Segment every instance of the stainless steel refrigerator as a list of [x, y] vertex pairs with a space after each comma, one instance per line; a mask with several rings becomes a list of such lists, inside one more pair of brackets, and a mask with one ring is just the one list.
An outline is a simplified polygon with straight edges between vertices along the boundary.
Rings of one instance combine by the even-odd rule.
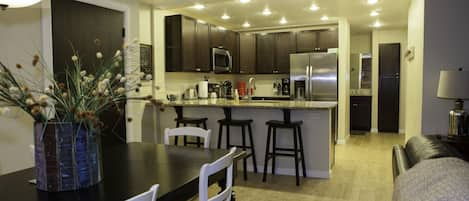
[[299, 54], [290, 54], [290, 86], [293, 98], [298, 100], [323, 101], [337, 101], [337, 93], [338, 89], [337, 87], [338, 81], [337, 77], [338, 61], [336, 53], [303, 53]]

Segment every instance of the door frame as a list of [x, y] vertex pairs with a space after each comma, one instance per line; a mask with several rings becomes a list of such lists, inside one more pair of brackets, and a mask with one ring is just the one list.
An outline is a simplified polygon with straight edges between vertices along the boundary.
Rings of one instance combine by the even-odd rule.
[[[42, 44], [41, 49], [44, 60], [46, 71], [53, 73], [53, 46], [52, 23], [52, 19], [51, 0], [41, 0], [41, 24]], [[123, 27], [125, 30], [124, 42], [129, 41], [130, 35], [130, 7], [122, 3], [106, 1], [107, 0], [73, 0], [80, 2], [101, 7], [122, 12], [123, 12], [124, 16], [124, 22]], [[132, 129], [126, 129], [126, 141], [129, 142], [140, 141], [135, 137], [132, 136], [141, 136], [132, 133]], [[127, 103], [126, 105], [125, 116], [126, 128], [131, 128], [130, 122], [127, 121], [130, 115], [129, 110], [131, 109]], [[130, 55], [123, 55], [127, 58], [124, 59], [124, 71], [127, 72], [130, 67], [129, 65]], [[48, 86], [50, 83], [44, 78], [44, 86]]]

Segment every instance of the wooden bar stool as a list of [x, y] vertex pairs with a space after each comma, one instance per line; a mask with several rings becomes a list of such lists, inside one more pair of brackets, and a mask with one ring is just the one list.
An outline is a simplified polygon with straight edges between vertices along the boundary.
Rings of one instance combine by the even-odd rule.
[[[188, 125], [193, 125], [199, 128], [202, 124], [205, 130], [207, 130], [207, 126], [206, 121], [207, 123], [208, 118], [199, 118], [183, 117], [183, 110], [182, 106], [174, 106], [175, 112], [176, 110], [177, 118], [175, 119], [176, 123], [176, 127], [180, 127], [181, 123], [185, 128]], [[196, 142], [188, 141], [187, 136], [184, 136], [183, 140], [184, 144], [184, 146], [191, 145], [197, 145], [197, 147], [199, 147], [203, 146], [203, 143], [201, 142], [201, 138], [199, 137], [196, 138]], [[174, 136], [175, 145], [179, 144], [178, 143], [178, 136], [176, 136], [175, 138]]]
[[[231, 118], [231, 108], [223, 108], [225, 115], [225, 119], [218, 120], [219, 126], [219, 131], [217, 148], [221, 149], [221, 144], [223, 133], [223, 126], [226, 126], [226, 148], [228, 149], [232, 147], [236, 147], [241, 149], [245, 151], [249, 149], [250, 153], [243, 159], [243, 166], [244, 180], [247, 180], [247, 158], [250, 157], [252, 158], [253, 168], [255, 173], [257, 173], [257, 164], [256, 160], [254, 142], [253, 140], [251, 124], [254, 122], [250, 119], [242, 120], [235, 120]], [[242, 145], [234, 145], [230, 143], [230, 126], [241, 127], [242, 133]], [[248, 146], [246, 142], [246, 126], [248, 129], [248, 134], [250, 145]]]
[[[304, 152], [302, 136], [301, 129], [302, 121], [290, 121], [290, 110], [284, 110], [284, 121], [277, 121], [275, 120], [267, 121], [266, 124], [268, 127], [267, 139], [265, 159], [264, 163], [263, 182], [267, 181], [266, 180], [267, 168], [269, 160], [272, 159], [272, 165], [271, 167], [272, 175], [275, 175], [276, 156], [294, 157], [295, 166], [296, 184], [299, 187], [299, 163], [301, 162], [302, 167], [303, 175], [306, 179], [306, 168], [304, 158]], [[277, 147], [276, 140], [276, 132], [277, 128], [284, 129], [293, 129], [293, 136], [294, 148], [281, 148]], [[272, 152], [270, 152], [270, 140], [272, 136]]]

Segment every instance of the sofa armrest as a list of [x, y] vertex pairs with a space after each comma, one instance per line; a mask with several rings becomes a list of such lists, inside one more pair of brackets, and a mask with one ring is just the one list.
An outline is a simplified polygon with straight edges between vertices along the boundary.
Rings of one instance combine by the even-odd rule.
[[404, 149], [402, 145], [394, 145], [393, 148], [392, 155], [392, 159], [393, 177], [395, 181], [396, 177], [400, 175], [406, 171], [410, 168], [408, 158]]

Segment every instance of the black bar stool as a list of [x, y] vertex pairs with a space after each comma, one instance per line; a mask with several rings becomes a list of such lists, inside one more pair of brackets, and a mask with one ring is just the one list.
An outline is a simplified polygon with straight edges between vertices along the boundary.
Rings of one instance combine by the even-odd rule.
[[[306, 179], [306, 170], [304, 158], [304, 153], [302, 136], [301, 129], [302, 121], [296, 121], [292, 122], [290, 119], [290, 110], [284, 109], [284, 121], [279, 121], [273, 120], [265, 122], [268, 127], [266, 150], [264, 165], [263, 180], [264, 183], [266, 180], [267, 168], [269, 159], [272, 159], [272, 166], [271, 170], [273, 175], [275, 175], [275, 169], [276, 157], [279, 156], [293, 157], [295, 161], [296, 185], [299, 186], [299, 162], [301, 162], [302, 167], [303, 175]], [[276, 132], [277, 128], [286, 129], [293, 129], [293, 134], [294, 148], [281, 148], [277, 147], [276, 142]], [[270, 141], [271, 137], [273, 138], [272, 145], [272, 152], [270, 152]]]
[[[219, 131], [217, 148], [219, 149], [221, 148], [221, 144], [223, 132], [223, 126], [226, 126], [226, 148], [228, 149], [232, 147], [237, 147], [243, 149], [245, 152], [248, 148], [251, 153], [247, 154], [247, 155], [243, 160], [243, 166], [244, 180], [247, 180], [247, 158], [252, 157], [254, 172], [257, 173], [257, 165], [255, 153], [254, 143], [252, 133], [251, 123], [254, 121], [250, 119], [244, 120], [235, 120], [231, 118], [231, 108], [223, 108], [225, 116], [225, 119], [218, 120], [219, 125]], [[234, 145], [230, 143], [230, 126], [241, 127], [242, 131], [242, 145]], [[249, 136], [250, 146], [247, 146], [246, 141], [246, 134], [245, 127], [247, 127]]]
[[[207, 130], [207, 126], [206, 122], [209, 118], [197, 118], [183, 117], [183, 110], [182, 106], [175, 106], [174, 108], [178, 117], [175, 119], [176, 123], [176, 127], [180, 127], [181, 123], [184, 127], [188, 125], [188, 124], [193, 125], [197, 126], [195, 127], [200, 127], [200, 125], [203, 125], [203, 128]], [[184, 142], [184, 146], [186, 146], [190, 144], [193, 145], [197, 145], [197, 147], [199, 147], [203, 146], [203, 142], [202, 144], [201, 139], [200, 137], [195, 138], [198, 140], [196, 142], [192, 142], [187, 140], [187, 136], [184, 136], [183, 140]], [[174, 137], [175, 145], [179, 144], [178, 143], [178, 136]]]

